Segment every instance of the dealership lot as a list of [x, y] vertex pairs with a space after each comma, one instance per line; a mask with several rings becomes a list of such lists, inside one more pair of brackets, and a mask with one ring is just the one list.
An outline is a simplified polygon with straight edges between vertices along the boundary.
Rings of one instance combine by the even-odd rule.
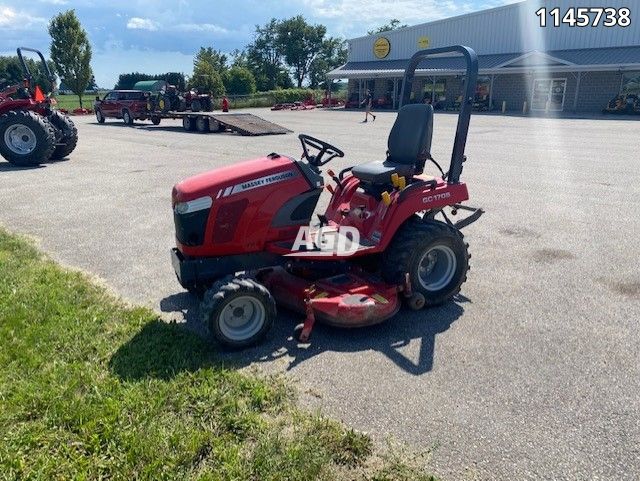
[[[640, 164], [637, 157], [639, 122], [625, 119], [552, 119], [474, 115], [462, 179], [469, 184], [472, 205], [483, 206], [488, 213], [465, 231], [472, 255], [472, 269], [458, 302], [418, 313], [405, 311], [382, 326], [355, 331], [317, 327], [310, 346], [300, 347], [289, 337], [299, 317], [283, 312], [264, 346], [223, 357], [242, 366], [256, 365], [268, 372], [288, 372], [300, 384], [301, 402], [373, 434], [382, 442], [388, 435], [421, 451], [429, 450], [432, 470], [450, 479], [636, 479], [640, 468], [640, 342], [637, 331], [640, 326], [640, 214]], [[275, 112], [254, 109], [256, 114], [289, 128], [297, 134], [263, 137], [186, 133], [176, 121], [127, 127], [117, 120], [99, 126], [93, 117], [75, 117], [81, 141], [69, 160], [33, 169], [15, 169], [6, 162], [0, 162], [0, 223], [12, 231], [29, 234], [57, 261], [95, 274], [126, 299], [150, 306], [197, 329], [197, 303], [176, 283], [167, 252], [174, 243], [170, 195], [174, 182], [205, 170], [273, 152], [299, 156], [297, 133], [304, 132], [342, 147], [347, 156], [331, 166], [336, 171], [348, 165], [383, 158], [394, 113], [379, 113], [376, 121], [362, 124], [362, 112], [326, 111]], [[433, 156], [447, 166], [457, 116], [439, 113], [435, 119]]]

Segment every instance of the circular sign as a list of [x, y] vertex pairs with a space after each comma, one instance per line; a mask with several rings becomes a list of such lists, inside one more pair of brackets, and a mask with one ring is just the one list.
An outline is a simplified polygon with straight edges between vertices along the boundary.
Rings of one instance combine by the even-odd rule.
[[430, 44], [430, 40], [429, 37], [425, 36], [423, 36], [418, 39], [418, 48], [420, 49], [424, 49], [428, 48]]
[[390, 52], [390, 43], [388, 39], [384, 37], [380, 37], [375, 40], [373, 48], [374, 55], [380, 59], [384, 58], [388, 56]]

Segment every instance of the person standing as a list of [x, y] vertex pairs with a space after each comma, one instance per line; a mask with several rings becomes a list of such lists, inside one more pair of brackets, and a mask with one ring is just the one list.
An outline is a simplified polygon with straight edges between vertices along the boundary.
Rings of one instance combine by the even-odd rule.
[[372, 104], [373, 100], [373, 96], [370, 90], [368, 89], [367, 89], [365, 98], [362, 102], [361, 105], [366, 104], [365, 118], [364, 120], [365, 124], [368, 120], [368, 116], [370, 115], [373, 117], [373, 121], [375, 121], [376, 117], [375, 115], [371, 113]]

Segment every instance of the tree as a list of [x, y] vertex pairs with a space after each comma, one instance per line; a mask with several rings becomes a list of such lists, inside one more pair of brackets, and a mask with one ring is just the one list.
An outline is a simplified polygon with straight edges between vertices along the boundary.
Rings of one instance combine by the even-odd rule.
[[246, 48], [247, 67], [251, 70], [256, 80], [256, 86], [259, 91], [264, 91], [273, 90], [279, 87], [286, 88], [294, 86], [290, 77], [284, 68], [282, 60], [283, 56], [277, 42], [277, 32], [280, 21], [272, 19], [262, 27], [256, 25], [254, 39]]
[[370, 35], [374, 35], [380, 33], [399, 29], [409, 26], [405, 24], [400, 24], [400, 20], [396, 19], [391, 19], [389, 23], [381, 26], [373, 30], [366, 32]]
[[212, 65], [205, 61], [201, 61], [194, 68], [193, 74], [189, 81], [189, 87], [196, 89], [201, 93], [208, 93], [214, 96], [222, 96], [225, 92], [225, 87], [221, 75], [214, 69]]
[[326, 81], [326, 73], [344, 64], [347, 59], [347, 43], [344, 39], [330, 37], [324, 40], [321, 51], [311, 64], [309, 71], [310, 88], [318, 88], [320, 87], [327, 88]]
[[[0, 90], [13, 85], [21, 84], [25, 76], [21, 65], [17, 56], [0, 56]], [[24, 58], [26, 64], [33, 78], [33, 84], [39, 86], [45, 92], [51, 92], [53, 87], [51, 81], [43, 71], [41, 63], [30, 58]], [[55, 68], [52, 62], [48, 61], [49, 68], [53, 73]]]
[[227, 92], [231, 94], [242, 95], [250, 94], [256, 92], [256, 84], [255, 79], [250, 70], [242, 67], [232, 67], [228, 72], [228, 79], [226, 85]]
[[93, 73], [90, 64], [92, 52], [86, 33], [72, 9], [54, 16], [47, 28], [52, 40], [50, 50], [51, 58], [61, 79], [79, 99], [82, 108], [82, 97], [88, 86]]
[[215, 70], [221, 74], [227, 69], [227, 56], [220, 51], [219, 50], [215, 50], [211, 47], [201, 47], [199, 51], [196, 55], [194, 59], [194, 68], [204, 62], [210, 64]]
[[298, 87], [301, 88], [303, 82], [307, 77], [311, 64], [316, 57], [322, 50], [324, 37], [326, 31], [326, 27], [322, 25], [309, 25], [302, 16], [299, 15], [290, 19], [284, 20], [277, 24], [277, 29], [276, 44], [278, 48], [283, 55], [285, 61], [292, 71]]

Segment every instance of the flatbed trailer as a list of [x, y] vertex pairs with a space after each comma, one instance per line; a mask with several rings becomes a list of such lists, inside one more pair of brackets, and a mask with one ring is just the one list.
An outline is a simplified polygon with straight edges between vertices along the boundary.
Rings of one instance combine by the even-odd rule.
[[255, 136], [262, 135], [285, 134], [293, 131], [249, 113], [225, 113], [203, 112], [184, 112], [170, 111], [168, 112], [151, 112], [148, 118], [155, 119], [182, 119], [184, 129], [188, 131], [196, 131], [204, 133], [232, 131], [244, 136]]

